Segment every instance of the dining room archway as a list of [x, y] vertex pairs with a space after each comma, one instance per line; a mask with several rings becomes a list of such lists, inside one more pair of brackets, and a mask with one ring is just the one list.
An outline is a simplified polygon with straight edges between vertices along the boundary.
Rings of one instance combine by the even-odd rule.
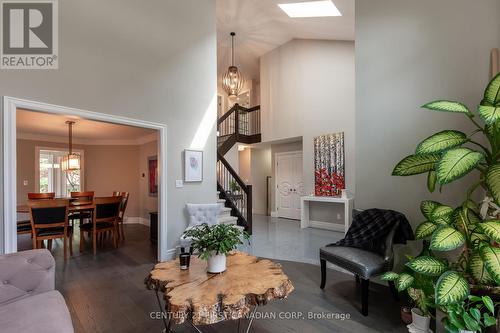
[[166, 158], [167, 146], [167, 125], [135, 119], [85, 110], [27, 100], [4, 96], [2, 100], [3, 128], [3, 190], [3, 245], [2, 252], [7, 253], [17, 252], [17, 227], [16, 222], [17, 218], [16, 199], [17, 183], [16, 154], [16, 141], [18, 136], [16, 128], [16, 115], [19, 110], [27, 110], [49, 114], [70, 116], [90, 120], [155, 130], [158, 134], [157, 147], [157, 165], [158, 225], [158, 231], [157, 254], [158, 260], [163, 260], [172, 255], [167, 248], [167, 204], [166, 200], [167, 178]]

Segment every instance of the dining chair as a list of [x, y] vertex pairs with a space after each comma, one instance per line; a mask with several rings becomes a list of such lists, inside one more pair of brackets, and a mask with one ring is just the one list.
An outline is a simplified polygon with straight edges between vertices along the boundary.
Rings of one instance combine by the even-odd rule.
[[55, 192], [41, 193], [30, 192], [29, 194], [28, 192], [28, 200], [48, 200], [55, 199]]
[[113, 193], [113, 197], [121, 197], [122, 199], [120, 207], [120, 211], [118, 221], [119, 230], [118, 231], [118, 240], [125, 240], [124, 233], [123, 222], [124, 224], [124, 216], [125, 212], [128, 202], [129, 196], [129, 192], [122, 192], [116, 191], [114, 192]]
[[[18, 235], [23, 234], [31, 234], [32, 232], [31, 222], [28, 218], [28, 220], [21, 220], [17, 221], [17, 233]], [[53, 199], [55, 198], [55, 194], [54, 192], [44, 193], [37, 193], [32, 192], [28, 193], [28, 200], [48, 200]], [[51, 247], [51, 240], [49, 240], [48, 248], [50, 249]]]
[[67, 259], [67, 243], [69, 238], [70, 255], [73, 255], [72, 244], [72, 237], [73, 229], [68, 222], [69, 200], [65, 199], [56, 199], [52, 200], [32, 200], [28, 201], [33, 239], [33, 249], [42, 248], [42, 241], [46, 240], [51, 241], [54, 239], [63, 239], [64, 255], [64, 259]]
[[[92, 202], [92, 201], [94, 197], [94, 191], [85, 191], [83, 192], [70, 192], [70, 197], [74, 200], [73, 203], [80, 203], [82, 204]], [[85, 219], [90, 219], [92, 211], [78, 211], [70, 214], [69, 218], [71, 222], [75, 222], [73, 221], [78, 220], [82, 225], [84, 220]]]
[[97, 244], [97, 235], [110, 231], [113, 236], [113, 244], [116, 249], [117, 245], [117, 234], [118, 230], [117, 226], [119, 213], [120, 211], [121, 197], [98, 197], [94, 199], [95, 208], [95, 212], [92, 216], [92, 223], [85, 223], [80, 225], [80, 233], [81, 237], [80, 242], [80, 251], [83, 251], [83, 245], [84, 241], [83, 234], [85, 232], [91, 234], [93, 245], [93, 253], [96, 254]]

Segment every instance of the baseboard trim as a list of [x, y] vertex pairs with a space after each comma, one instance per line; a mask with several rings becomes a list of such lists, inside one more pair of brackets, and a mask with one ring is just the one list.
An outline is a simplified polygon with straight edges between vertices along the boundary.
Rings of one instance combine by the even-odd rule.
[[176, 258], [177, 248], [173, 248], [166, 251], [165, 256], [166, 260], [172, 260]]
[[124, 220], [124, 224], [141, 224], [149, 227], [150, 225], [150, 220], [142, 217], [130, 217], [126, 216]]
[[345, 228], [344, 224], [334, 223], [327, 222], [315, 221], [310, 220], [309, 222], [309, 226], [315, 228], [324, 229], [341, 232], [345, 232]]
[[273, 217], [279, 217], [278, 214], [278, 212], [276, 211], [271, 211], [271, 212], [270, 216]]

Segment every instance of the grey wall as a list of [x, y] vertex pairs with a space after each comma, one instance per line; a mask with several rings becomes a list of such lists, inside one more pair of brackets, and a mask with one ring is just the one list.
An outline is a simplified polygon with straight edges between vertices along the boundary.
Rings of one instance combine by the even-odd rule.
[[[167, 200], [168, 212], [168, 249], [174, 246], [187, 223], [184, 208], [186, 202], [214, 202], [216, 189], [215, 172], [216, 146], [215, 141], [216, 97], [216, 45], [215, 0], [150, 0], [146, 1], [124, 0], [59, 1], [59, 70], [48, 70], [0, 71], [0, 95], [11, 96], [167, 124], [168, 152], [167, 160], [168, 176]], [[187, 184], [181, 189], [175, 189], [175, 179], [182, 179], [182, 150], [191, 147], [204, 150], [204, 182]], [[206, 144], [194, 147], [190, 144], [200, 128], [207, 140]]]
[[345, 131], [346, 171], [346, 187], [354, 192], [355, 176], [355, 96], [354, 43], [347, 41], [293, 40], [261, 57], [260, 64], [261, 110], [262, 142], [268, 142], [297, 137], [303, 137], [303, 163], [305, 192], [308, 193], [314, 190], [314, 159], [313, 138], [319, 135]]
[[451, 204], [456, 204], [464, 199], [464, 188], [468, 180], [444, 187], [442, 194], [428, 194], [425, 187], [425, 176], [409, 177], [391, 177], [391, 171], [396, 163], [414, 150], [418, 142], [437, 131], [453, 128], [470, 131], [472, 127], [464, 116], [423, 110], [418, 107], [435, 99], [456, 99], [474, 109], [481, 99], [483, 90], [488, 81], [490, 48], [500, 46], [500, 0], [484, 0], [473, 3], [467, 0], [416, 0], [356, 0], [356, 208], [378, 207], [395, 209], [404, 212], [415, 226], [420, 222], [419, 203], [425, 199], [435, 199]]

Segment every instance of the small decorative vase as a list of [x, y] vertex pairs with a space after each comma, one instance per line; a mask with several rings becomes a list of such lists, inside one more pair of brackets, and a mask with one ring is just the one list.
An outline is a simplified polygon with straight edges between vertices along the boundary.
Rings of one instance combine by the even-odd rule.
[[414, 333], [425, 333], [432, 332], [429, 327], [430, 327], [430, 316], [424, 316], [421, 310], [417, 308], [412, 308], [411, 312], [412, 316], [412, 324], [408, 325], [409, 332]]
[[207, 269], [208, 273], [220, 273], [225, 271], [226, 269], [226, 255], [224, 254], [220, 254], [218, 255], [213, 255], [209, 256], [208, 261]]

